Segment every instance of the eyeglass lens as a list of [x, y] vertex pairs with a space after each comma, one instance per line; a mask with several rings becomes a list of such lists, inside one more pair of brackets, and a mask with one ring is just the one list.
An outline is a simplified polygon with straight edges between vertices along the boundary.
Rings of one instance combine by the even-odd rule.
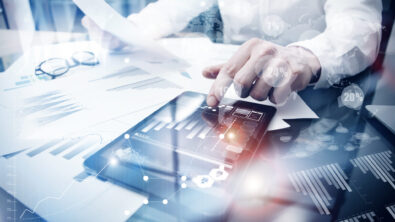
[[85, 51], [80, 51], [82, 52], [77, 52], [72, 55], [72, 58], [77, 62], [80, 64], [87, 65], [94, 65], [98, 64], [98, 60], [96, 56], [91, 52]]
[[69, 70], [69, 66], [66, 59], [60, 58], [52, 58], [54, 59], [50, 59], [43, 63], [42, 63], [40, 67], [43, 72], [53, 75], [57, 76], [63, 74]]

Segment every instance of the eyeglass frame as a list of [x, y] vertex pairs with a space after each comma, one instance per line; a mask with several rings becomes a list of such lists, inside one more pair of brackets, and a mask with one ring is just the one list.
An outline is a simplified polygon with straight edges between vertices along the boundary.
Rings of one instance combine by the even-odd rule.
[[[57, 57], [50, 58], [43, 61], [36, 67], [35, 71], [35, 75], [38, 77], [42, 75], [46, 75], [50, 77], [52, 79], [54, 79], [63, 75], [67, 73], [71, 68], [82, 65], [89, 66], [95, 66], [99, 64], [100, 62], [97, 57], [96, 54], [90, 51], [80, 51], [73, 53], [73, 54], [69, 59]], [[67, 69], [63, 72], [59, 74], [53, 74], [46, 72], [42, 69], [42, 65], [52, 60], [57, 60], [55, 59], [60, 59], [64, 60], [67, 67]], [[78, 53], [87, 53], [91, 55], [92, 55], [95, 60], [92, 64], [92, 62], [81, 62], [74, 57], [75, 53], [76, 55]], [[74, 62], [74, 64], [70, 64], [70, 59]]]

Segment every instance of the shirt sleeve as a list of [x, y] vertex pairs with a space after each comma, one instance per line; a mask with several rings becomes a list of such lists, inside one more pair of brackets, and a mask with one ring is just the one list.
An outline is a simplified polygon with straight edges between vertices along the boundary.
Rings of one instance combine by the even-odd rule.
[[380, 0], [327, 0], [324, 6], [326, 24], [326, 28], [324, 32], [311, 39], [293, 43], [290, 45], [303, 47], [310, 50], [318, 59], [321, 65], [321, 75], [315, 86], [317, 88], [323, 88], [328, 87], [337, 82], [342, 78], [354, 75], [360, 72], [373, 63], [377, 56], [381, 37], [381, 19], [382, 4]]
[[189, 21], [198, 15], [202, 12], [207, 10], [215, 4], [216, 0], [161, 0], [150, 4], [141, 11], [141, 12], [128, 16], [128, 20], [132, 21], [134, 23], [140, 28], [144, 35], [155, 39], [180, 31], [185, 28]]

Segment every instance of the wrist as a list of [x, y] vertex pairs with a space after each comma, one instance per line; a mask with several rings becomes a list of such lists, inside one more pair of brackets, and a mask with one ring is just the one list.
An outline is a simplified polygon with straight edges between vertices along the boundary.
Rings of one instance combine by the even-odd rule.
[[297, 46], [290, 46], [288, 47], [293, 47], [298, 49], [298, 53], [301, 59], [302, 57], [304, 61], [311, 71], [311, 78], [309, 83], [312, 84], [316, 83], [319, 79], [321, 75], [321, 65], [318, 59], [314, 54], [314, 53], [310, 51], [310, 50], [303, 47]]

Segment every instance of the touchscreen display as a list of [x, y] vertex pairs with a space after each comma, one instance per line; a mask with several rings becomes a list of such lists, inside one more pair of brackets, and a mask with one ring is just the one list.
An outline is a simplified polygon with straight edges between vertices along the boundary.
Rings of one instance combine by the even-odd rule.
[[[263, 136], [269, 122], [276, 110], [272, 107], [245, 102], [225, 99], [216, 107], [208, 107], [205, 102], [206, 95], [190, 92], [185, 92], [164, 106], [108, 145], [88, 160], [86, 164], [89, 168], [95, 168], [95, 164], [89, 164], [89, 161], [94, 162], [95, 158], [114, 162], [117, 166], [110, 166], [101, 173], [103, 177], [114, 180], [162, 198], [169, 199], [182, 188], [201, 189], [214, 188], [220, 190], [225, 187], [238, 165], [249, 160]], [[100, 167], [96, 166], [96, 171], [101, 171]]]

